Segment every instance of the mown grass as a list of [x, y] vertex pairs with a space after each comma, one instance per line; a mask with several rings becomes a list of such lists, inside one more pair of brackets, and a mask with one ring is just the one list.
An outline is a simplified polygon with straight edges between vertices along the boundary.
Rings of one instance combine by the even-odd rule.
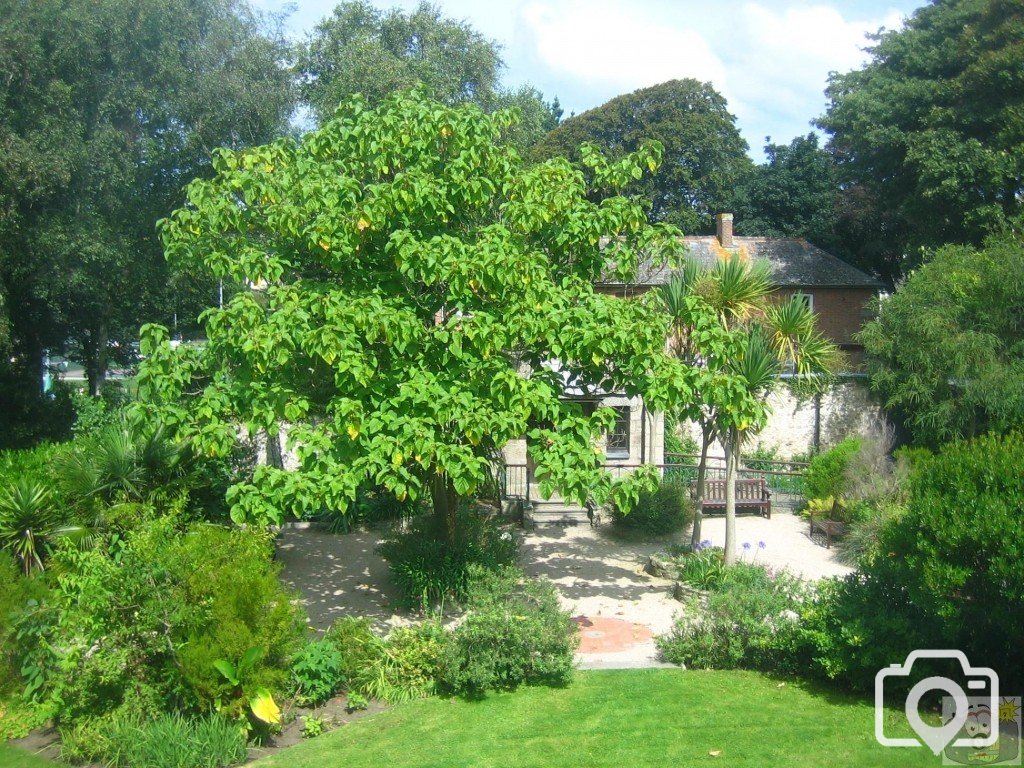
[[5, 744], [0, 743], [0, 765], [4, 768], [53, 768], [57, 764], [43, 758]]
[[[882, 748], [874, 739], [873, 705], [865, 698], [852, 698], [827, 690], [747, 672], [702, 672], [669, 669], [583, 672], [568, 689], [531, 688], [472, 701], [435, 698], [411, 703], [354, 723], [258, 762], [259, 768], [333, 768], [337, 766], [429, 767], [576, 768], [713, 765], [720, 766], [811, 766], [815, 768], [889, 766], [935, 766], [941, 761], [924, 749]], [[894, 710], [886, 716], [892, 732], [909, 736], [903, 714]]]

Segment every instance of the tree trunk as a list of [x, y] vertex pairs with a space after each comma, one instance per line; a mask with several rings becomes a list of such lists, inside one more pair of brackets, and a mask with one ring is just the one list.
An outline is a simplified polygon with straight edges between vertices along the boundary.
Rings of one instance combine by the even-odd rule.
[[457, 517], [459, 501], [459, 497], [450, 478], [447, 474], [436, 474], [431, 485], [431, 494], [434, 514], [439, 523], [443, 525], [446, 532], [446, 539], [449, 546], [455, 546], [457, 534]]
[[723, 442], [726, 462], [726, 527], [724, 549], [725, 547], [724, 559], [725, 565], [730, 566], [736, 563], [736, 474], [739, 457], [739, 436], [737, 432], [731, 429]]
[[694, 501], [695, 505], [694, 519], [691, 536], [691, 548], [696, 548], [701, 540], [701, 531], [703, 515], [703, 506], [705, 494], [707, 467], [707, 456], [711, 441], [713, 431], [709, 424], [702, 427], [702, 444], [697, 473], [695, 495]]
[[106, 322], [101, 323], [89, 333], [87, 342], [84, 346], [85, 359], [84, 361], [89, 391], [91, 397], [98, 397], [105, 382], [107, 365], [107, 350], [108, 334]]
[[271, 434], [270, 430], [265, 430], [266, 446], [266, 457], [267, 465], [279, 469], [284, 469], [284, 465], [280, 441], [280, 433]]

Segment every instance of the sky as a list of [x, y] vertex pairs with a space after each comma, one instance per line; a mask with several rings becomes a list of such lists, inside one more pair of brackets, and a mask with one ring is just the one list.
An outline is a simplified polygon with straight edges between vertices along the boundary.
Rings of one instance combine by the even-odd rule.
[[[753, 0], [511, 0], [434, 0], [445, 16], [468, 23], [477, 31], [500, 44], [506, 67], [502, 79], [508, 88], [531, 83], [549, 99], [558, 96], [566, 117], [595, 107], [618, 95], [670, 80], [688, 77], [710, 82], [726, 99], [753, 157], [761, 159], [766, 136], [781, 144], [812, 130], [811, 121], [826, 110], [824, 91], [830, 71], [846, 72], [866, 62], [866, 34], [896, 27], [926, 0], [832, 0], [816, 2]], [[290, 34], [301, 39], [334, 9], [337, 0], [301, 0], [286, 22]], [[407, 12], [418, 6], [418, 0], [373, 0], [373, 5], [385, 10], [397, 7]], [[290, 4], [285, 0], [252, 0], [257, 8], [278, 12]]]

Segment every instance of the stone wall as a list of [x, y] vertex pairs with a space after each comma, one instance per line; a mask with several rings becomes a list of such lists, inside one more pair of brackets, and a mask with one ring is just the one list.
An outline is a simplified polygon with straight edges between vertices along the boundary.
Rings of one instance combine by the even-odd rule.
[[[753, 441], [751, 446], [775, 447], [780, 457], [789, 458], [809, 452], [815, 447], [815, 436], [817, 431], [820, 448], [824, 450], [852, 435], [867, 436], [880, 423], [884, 421], [884, 411], [871, 400], [866, 380], [861, 379], [848, 379], [838, 384], [821, 397], [820, 410], [814, 400], [799, 401], [786, 391], [774, 392], [769, 401], [773, 413], [766, 427]], [[685, 426], [699, 444], [701, 431], [695, 423]], [[722, 455], [721, 447], [716, 443], [711, 446], [711, 455]]]

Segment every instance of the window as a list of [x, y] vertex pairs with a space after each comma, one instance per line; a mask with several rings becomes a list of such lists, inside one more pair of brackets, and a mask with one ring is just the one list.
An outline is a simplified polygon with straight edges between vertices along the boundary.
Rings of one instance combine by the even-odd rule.
[[814, 304], [813, 295], [806, 293], [798, 293], [794, 295], [803, 300], [806, 305], [810, 311], [814, 312]]
[[608, 432], [606, 440], [606, 457], [611, 458], [628, 458], [630, 451], [630, 420], [631, 410], [629, 406], [612, 407], [616, 414], [616, 420], [612, 429]]

